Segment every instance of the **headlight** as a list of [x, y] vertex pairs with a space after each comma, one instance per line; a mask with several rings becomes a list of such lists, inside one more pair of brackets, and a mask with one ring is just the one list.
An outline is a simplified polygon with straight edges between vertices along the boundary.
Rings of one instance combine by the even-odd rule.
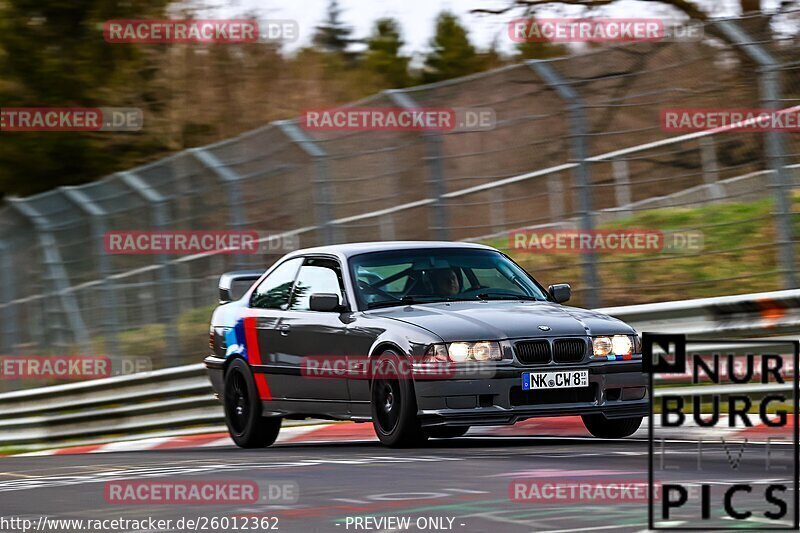
[[612, 338], [612, 350], [615, 355], [629, 355], [632, 353], [632, 349], [633, 345], [631, 341], [630, 337], [623, 335], [617, 335]]
[[606, 358], [613, 360], [620, 358], [630, 358], [634, 352], [635, 343], [632, 337], [628, 335], [614, 335], [613, 337], [607, 336], [602, 336], [593, 338], [593, 356]]
[[434, 345], [428, 348], [424, 361], [429, 362], [437, 362], [448, 361], [456, 363], [461, 363], [471, 361], [489, 361], [502, 359], [502, 352], [499, 343], [488, 341], [482, 341], [480, 342], [456, 342], [445, 345]]
[[486, 361], [494, 359], [500, 359], [500, 352], [499, 347], [496, 343], [484, 342], [474, 343], [471, 352], [473, 358], [477, 361]]
[[456, 342], [458, 343], [453, 343], [448, 346], [448, 353], [451, 361], [456, 362], [464, 362], [469, 359], [471, 346], [470, 343]]
[[604, 357], [611, 353], [612, 349], [612, 342], [611, 338], [607, 337], [597, 337], [593, 339], [593, 352], [594, 356], [599, 357]]

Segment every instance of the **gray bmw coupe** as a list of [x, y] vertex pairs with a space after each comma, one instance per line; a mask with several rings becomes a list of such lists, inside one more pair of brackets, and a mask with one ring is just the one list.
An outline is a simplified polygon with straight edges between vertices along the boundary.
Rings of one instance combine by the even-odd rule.
[[[283, 419], [318, 418], [372, 423], [380, 441], [389, 446], [413, 446], [428, 439], [464, 436], [470, 426], [511, 424], [534, 417], [580, 415], [593, 436], [618, 439], [635, 433], [647, 412], [648, 394], [642, 367], [640, 341], [632, 326], [598, 312], [561, 305], [571, 297], [569, 284], [550, 285], [547, 290], [503, 253], [483, 245], [442, 242], [382, 242], [327, 246], [295, 251], [281, 258], [269, 270], [228, 272], [220, 279], [220, 305], [213, 313], [210, 332], [210, 354], [204, 359], [214, 389], [224, 405], [226, 420], [233, 440], [241, 447], [264, 447], [275, 442]], [[232, 298], [232, 286], [236, 281], [253, 283], [239, 299]]]

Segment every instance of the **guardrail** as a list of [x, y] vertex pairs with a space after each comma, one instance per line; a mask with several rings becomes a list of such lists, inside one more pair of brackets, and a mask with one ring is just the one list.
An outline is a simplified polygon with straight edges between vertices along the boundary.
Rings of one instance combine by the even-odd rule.
[[[222, 408], [213, 396], [203, 363], [149, 372], [41, 388], [16, 391], [0, 395], [0, 444], [41, 448], [65, 444], [86, 444], [168, 434], [184, 434], [225, 430]], [[771, 336], [797, 330], [800, 323], [800, 290], [762, 293], [599, 309], [603, 313], [625, 320], [639, 331], [680, 332], [695, 337], [711, 338], [722, 336]], [[725, 343], [704, 345], [700, 351], [711, 352], [726, 348]]]
[[213, 429], [224, 430], [224, 418], [219, 404], [214, 397], [202, 363], [156, 371], [41, 388], [16, 391], [0, 395], [0, 442], [5, 445], [42, 444], [79, 440], [84, 443], [155, 432], [190, 433], [196, 428], [206, 431]]
[[627, 306], [602, 308], [597, 311], [622, 319], [631, 324], [640, 332], [644, 331], [664, 333], [684, 333], [695, 338], [712, 338], [724, 335], [732, 338], [769, 336], [796, 332], [800, 334], [800, 289], [758, 293]]

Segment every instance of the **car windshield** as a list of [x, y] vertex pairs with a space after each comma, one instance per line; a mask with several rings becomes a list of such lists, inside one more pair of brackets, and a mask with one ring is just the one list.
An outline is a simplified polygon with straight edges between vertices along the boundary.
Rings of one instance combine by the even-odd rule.
[[430, 250], [420, 249], [416, 250], [401, 250], [369, 253], [355, 256], [350, 259], [350, 268], [361, 308], [372, 308], [413, 303], [474, 300], [547, 300], [546, 294], [526, 272], [499, 252], [490, 250], [448, 249]]

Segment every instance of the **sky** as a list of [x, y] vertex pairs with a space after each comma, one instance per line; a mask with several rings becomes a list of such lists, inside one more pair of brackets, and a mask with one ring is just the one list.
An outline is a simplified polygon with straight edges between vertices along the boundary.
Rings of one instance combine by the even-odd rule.
[[[339, 0], [343, 21], [354, 29], [354, 38], [368, 36], [376, 18], [389, 16], [398, 19], [401, 24], [404, 38], [407, 44], [403, 52], [407, 54], [425, 52], [434, 29], [436, 15], [443, 10], [449, 10], [457, 14], [469, 30], [472, 41], [481, 48], [488, 48], [495, 38], [502, 50], [510, 51], [514, 44], [507, 38], [506, 25], [509, 20], [521, 16], [519, 11], [503, 15], [471, 15], [470, 10], [477, 8], [496, 8], [509, 6], [510, 0]], [[301, 34], [298, 42], [287, 46], [288, 50], [309, 44], [314, 28], [325, 16], [328, 0], [206, 0], [205, 4], [210, 6], [222, 16], [230, 17], [247, 12], [254, 12], [264, 19], [289, 19], [298, 21]], [[602, 16], [625, 17], [670, 16], [674, 11], [670, 8], [653, 1], [635, 0], [620, 0], [609, 6], [601, 8]], [[730, 16], [738, 14], [739, 0], [696, 0], [697, 4], [719, 16]], [[576, 6], [561, 6], [562, 11], [553, 11], [551, 16], [579, 16], [583, 9]], [[763, 0], [765, 9], [774, 9], [779, 4], [779, 0]]]

